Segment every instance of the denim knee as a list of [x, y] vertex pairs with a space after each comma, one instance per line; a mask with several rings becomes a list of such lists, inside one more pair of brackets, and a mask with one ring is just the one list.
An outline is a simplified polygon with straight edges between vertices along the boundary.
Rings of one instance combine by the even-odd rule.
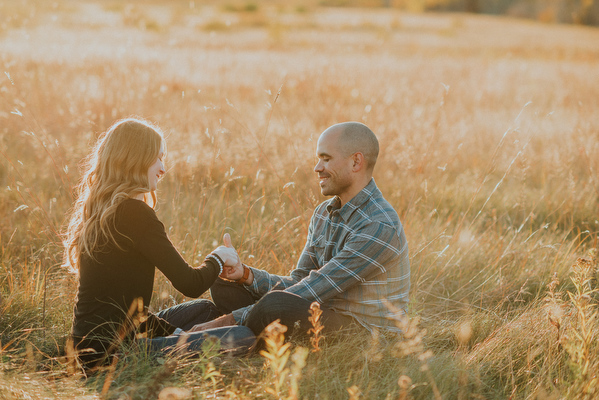
[[297, 309], [297, 302], [303, 300], [299, 296], [283, 291], [271, 291], [263, 296], [256, 304], [253, 308], [265, 313], [273, 313], [274, 315]]
[[226, 314], [243, 307], [253, 304], [255, 301], [250, 292], [241, 285], [218, 278], [214, 283], [210, 289], [211, 297], [218, 308], [222, 313]]
[[296, 326], [305, 325], [308, 317], [309, 302], [297, 295], [281, 291], [272, 291], [263, 296], [255, 305], [250, 312], [244, 324], [250, 328], [257, 335], [273, 321], [279, 320], [281, 324], [287, 326], [289, 333], [295, 330]]

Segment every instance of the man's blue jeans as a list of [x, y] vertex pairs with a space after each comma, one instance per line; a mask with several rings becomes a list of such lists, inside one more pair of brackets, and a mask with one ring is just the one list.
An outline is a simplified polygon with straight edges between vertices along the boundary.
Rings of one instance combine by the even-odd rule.
[[[288, 328], [286, 335], [300, 338], [308, 336], [308, 330], [313, 327], [309, 320], [310, 314], [310, 306], [312, 302], [297, 295], [279, 290], [274, 290], [266, 294], [256, 301], [251, 294], [241, 285], [223, 280], [218, 278], [211, 288], [211, 295], [219, 311], [224, 314], [249, 305], [255, 304], [244, 323], [258, 337], [264, 328], [277, 319]], [[346, 328], [353, 329], [359, 326], [354, 318], [338, 313], [331, 309], [321, 305], [322, 314], [320, 320], [324, 327], [323, 334], [338, 332]]]

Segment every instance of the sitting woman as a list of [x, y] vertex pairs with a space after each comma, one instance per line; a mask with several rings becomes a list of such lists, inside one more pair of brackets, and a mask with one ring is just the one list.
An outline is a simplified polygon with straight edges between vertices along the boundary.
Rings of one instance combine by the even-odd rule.
[[[67, 263], [78, 271], [79, 281], [72, 335], [79, 358], [86, 370], [104, 364], [122, 341], [138, 337], [146, 338], [150, 349], [157, 350], [176, 344], [178, 339], [175, 335], [191, 329], [194, 325], [211, 320], [221, 314], [213, 303], [204, 299], [186, 302], [154, 314], [148, 312], [156, 268], [160, 270], [178, 291], [189, 297], [198, 297], [208, 290], [218, 276], [235, 279], [222, 267], [236, 253], [217, 249], [207, 256], [203, 264], [195, 269], [186, 263], [168, 238], [164, 227], [155, 214], [157, 182], [165, 175], [164, 159], [166, 152], [165, 140], [160, 130], [148, 122], [137, 119], [125, 119], [115, 123], [100, 137], [85, 164], [82, 179], [78, 188], [78, 195], [67, 231], [65, 256]], [[250, 330], [240, 330], [236, 327], [213, 332], [220, 340], [233, 342], [231, 346], [249, 347], [256, 339]], [[207, 332], [189, 333], [186, 339], [190, 349], [197, 349]]]

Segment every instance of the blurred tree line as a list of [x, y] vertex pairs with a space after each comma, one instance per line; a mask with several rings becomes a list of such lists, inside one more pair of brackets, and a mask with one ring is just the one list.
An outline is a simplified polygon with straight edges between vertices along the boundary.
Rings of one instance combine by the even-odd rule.
[[382, 0], [384, 5], [388, 7], [397, 7], [414, 11], [454, 11], [489, 14], [504, 14], [518, 17], [531, 18], [546, 22], [573, 23], [599, 26], [599, 0]]

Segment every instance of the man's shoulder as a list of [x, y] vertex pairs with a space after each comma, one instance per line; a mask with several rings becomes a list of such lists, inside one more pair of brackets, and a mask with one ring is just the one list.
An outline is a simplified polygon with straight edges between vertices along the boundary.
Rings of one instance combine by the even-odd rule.
[[387, 201], [373, 179], [371, 179], [369, 183], [363, 188], [361, 192], [357, 195], [346, 205], [344, 213], [347, 217], [346, 220], [352, 220], [356, 223], [364, 220], [374, 222], [380, 222], [396, 226], [400, 225], [398, 214], [389, 201]]
[[360, 218], [376, 223], [380, 223], [391, 226], [398, 230], [401, 226], [401, 223], [397, 212], [391, 204], [383, 196], [378, 187], [363, 205], [363, 207], [358, 208], [356, 211]]

